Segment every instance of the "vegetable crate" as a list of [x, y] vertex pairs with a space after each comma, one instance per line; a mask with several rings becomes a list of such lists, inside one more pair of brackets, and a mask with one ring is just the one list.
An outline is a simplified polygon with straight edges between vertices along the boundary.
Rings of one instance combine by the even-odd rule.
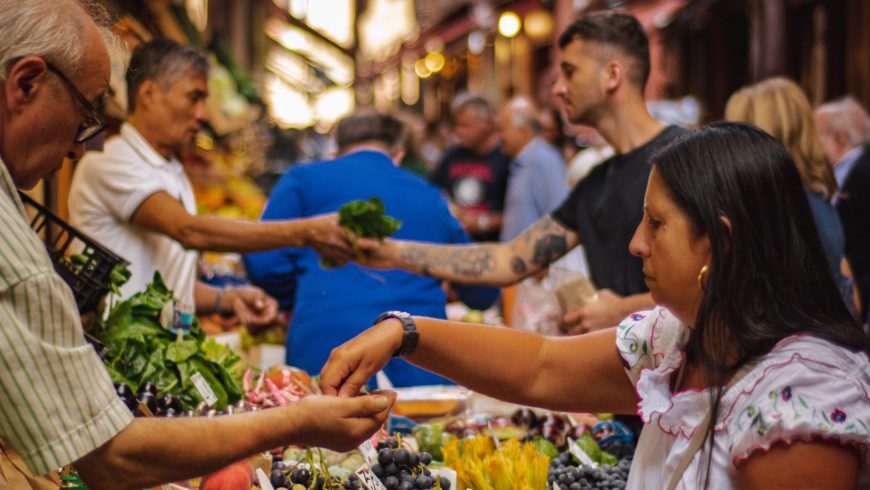
[[59, 218], [46, 208], [24, 194], [20, 194], [25, 205], [35, 209], [36, 214], [31, 221], [31, 227], [45, 242], [48, 253], [56, 270], [73, 291], [78, 308], [82, 314], [94, 311], [101, 300], [110, 289], [110, 279], [113, 269], [117, 266], [127, 267], [129, 263]]

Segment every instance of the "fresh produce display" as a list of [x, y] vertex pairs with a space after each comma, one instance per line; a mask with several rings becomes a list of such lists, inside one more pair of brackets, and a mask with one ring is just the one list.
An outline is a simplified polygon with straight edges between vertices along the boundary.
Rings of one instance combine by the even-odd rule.
[[358, 475], [353, 474], [365, 463], [363, 456], [357, 451], [346, 453], [339, 453], [322, 449], [303, 449], [290, 447], [283, 454], [283, 459], [273, 461], [271, 471], [270, 482], [275, 489], [282, 488], [296, 490], [337, 490], [361, 488]]
[[378, 462], [371, 466], [372, 473], [378, 477], [387, 490], [426, 490], [437, 488], [444, 490], [449, 490], [452, 486], [447, 478], [433, 476], [428, 466], [432, 461], [432, 456], [427, 452], [420, 452], [419, 454], [409, 447], [401, 444], [399, 439], [391, 437], [377, 444], [378, 456]]
[[471, 488], [477, 490], [540, 490], [547, 487], [547, 478], [550, 458], [542, 454], [530, 443], [522, 443], [516, 439], [507, 440], [498, 447], [492, 437], [480, 435], [464, 440], [450, 439], [442, 449], [445, 465], [457, 471], [457, 489]]
[[625, 488], [632, 457], [623, 458], [614, 464], [606, 464], [596, 467], [579, 463], [575, 457], [569, 452], [564, 452], [551, 461], [546, 481], [555, 489], [568, 490], [619, 489]]
[[[358, 200], [349, 202], [339, 207], [339, 224], [353, 235], [368, 238], [385, 238], [390, 236], [401, 227], [402, 222], [385, 214], [385, 208], [383, 202], [378, 198], [374, 197], [366, 201]], [[331, 268], [337, 265], [334, 261], [323, 258], [320, 265], [325, 268]]]
[[131, 390], [142, 396], [140, 387], [150, 382], [154, 389], [154, 404], [168, 394], [177, 397], [184, 410], [192, 410], [209, 397], [214, 409], [221, 410], [241, 400], [244, 394], [241, 384], [243, 365], [241, 358], [225, 346], [205, 337], [195, 317], [189, 332], [179, 339], [178, 334], [161, 326], [159, 319], [165, 304], [173, 300], [172, 292], [168, 289], [159, 273], [155, 273], [153, 281], [145, 290], [114, 306], [106, 320], [93, 333], [109, 349], [104, 361], [115, 383], [123, 383]]
[[245, 392], [245, 409], [250, 410], [283, 406], [296, 401], [303, 397], [317, 392], [317, 388], [312, 382], [312, 378], [303, 370], [287, 366], [275, 366], [267, 372], [262, 372], [255, 377], [254, 373], [251, 369], [247, 370], [243, 378], [243, 388]]

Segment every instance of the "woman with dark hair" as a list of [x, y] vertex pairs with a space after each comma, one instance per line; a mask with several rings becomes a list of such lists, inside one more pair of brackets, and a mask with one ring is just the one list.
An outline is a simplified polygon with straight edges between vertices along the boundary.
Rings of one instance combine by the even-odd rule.
[[321, 374], [321, 386], [326, 394], [353, 395], [393, 354], [487, 395], [518, 403], [564, 411], [638, 413], [645, 422], [626, 488], [640, 489], [753, 488], [870, 488], [870, 359], [870, 340], [850, 315], [829, 272], [798, 171], [786, 150], [770, 136], [752, 126], [723, 122], [688, 134], [655, 155], [645, 197], [644, 215], [629, 249], [643, 260], [644, 276], [658, 307], [629, 316], [617, 328], [574, 337], [550, 338], [508, 329], [483, 327], [389, 313], [369, 330], [334, 351]]

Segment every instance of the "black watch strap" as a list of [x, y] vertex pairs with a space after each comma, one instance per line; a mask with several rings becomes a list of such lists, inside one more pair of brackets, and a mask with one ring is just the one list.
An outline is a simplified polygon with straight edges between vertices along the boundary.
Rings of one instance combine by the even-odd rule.
[[400, 320], [403, 326], [403, 335], [402, 342], [399, 348], [393, 353], [393, 357], [405, 357], [411, 355], [416, 348], [419, 340], [419, 334], [417, 331], [415, 322], [413, 318], [409, 313], [401, 311], [388, 311], [379, 315], [375, 320], [373, 324], [377, 324], [388, 319], [393, 318]]

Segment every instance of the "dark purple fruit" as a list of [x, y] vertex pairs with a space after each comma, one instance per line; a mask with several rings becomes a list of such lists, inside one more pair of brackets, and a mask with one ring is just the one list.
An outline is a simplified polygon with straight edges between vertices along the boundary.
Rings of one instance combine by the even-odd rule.
[[394, 456], [392, 450], [388, 448], [384, 448], [378, 452], [378, 462], [385, 466], [388, 465], [394, 461]]
[[394, 462], [384, 467], [384, 474], [387, 476], [395, 476], [399, 474], [399, 468], [396, 464], [395, 462]]
[[311, 474], [309, 470], [305, 468], [296, 468], [291, 474], [291, 482], [295, 484], [301, 484], [305, 486], [308, 486], [311, 478]]
[[414, 484], [411, 483], [407, 481], [403, 481], [405, 482], [402, 482], [398, 485], [397, 490], [414, 490]]
[[426, 452], [422, 452], [419, 456], [419, 462], [424, 465], [429, 465], [432, 461], [432, 457], [430, 453]]
[[156, 397], [157, 393], [157, 388], [154, 383], [150, 381], [146, 381], [140, 385], [137, 391], [137, 395], [141, 395], [146, 392], [150, 393]]
[[397, 477], [395, 476], [388, 476], [383, 480], [384, 486], [385, 486], [387, 490], [395, 490], [397, 489], [399, 485], [399, 481]]
[[451, 486], [451, 482], [448, 478], [444, 476], [440, 476], [440, 485], [442, 490], [450, 490]]
[[383, 479], [385, 476], [385, 471], [384, 466], [379, 463], [376, 463], [371, 466], [371, 470], [374, 475], [380, 479]]
[[411, 459], [411, 454], [409, 450], [405, 448], [402, 448], [395, 452], [394, 456], [394, 460], [397, 465], [404, 467], [408, 467], [410, 463]]

